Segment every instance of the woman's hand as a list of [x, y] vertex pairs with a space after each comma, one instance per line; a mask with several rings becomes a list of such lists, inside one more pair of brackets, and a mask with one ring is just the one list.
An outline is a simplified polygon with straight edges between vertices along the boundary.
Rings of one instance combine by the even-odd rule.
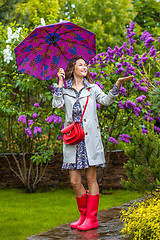
[[57, 73], [59, 80], [58, 87], [61, 87], [62, 89], [63, 85], [63, 76], [65, 79], [65, 73], [63, 68], [59, 68]]
[[132, 80], [134, 76], [132, 74], [131, 76], [122, 78], [119, 78], [116, 82], [116, 86], [119, 88], [123, 82], [126, 82]]

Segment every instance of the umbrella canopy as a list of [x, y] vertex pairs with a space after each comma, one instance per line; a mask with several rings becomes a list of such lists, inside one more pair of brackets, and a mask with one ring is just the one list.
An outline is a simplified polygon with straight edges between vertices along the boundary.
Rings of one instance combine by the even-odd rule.
[[87, 61], [93, 58], [96, 54], [95, 38], [95, 34], [87, 30], [72, 23], [67, 21], [63, 21], [55, 24], [44, 26], [39, 26], [33, 31], [15, 48], [15, 52], [18, 70], [42, 80], [48, 80], [56, 77], [57, 71], [57, 67], [61, 67], [65, 69], [69, 61], [74, 57], [79, 56], [83, 57]]

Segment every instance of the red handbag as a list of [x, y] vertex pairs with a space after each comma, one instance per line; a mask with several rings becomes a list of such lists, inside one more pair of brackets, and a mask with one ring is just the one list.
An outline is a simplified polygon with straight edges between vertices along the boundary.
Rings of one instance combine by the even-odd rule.
[[[80, 124], [84, 115], [88, 102], [89, 98], [89, 96], [87, 96], [87, 100], [81, 117], [80, 122], [75, 122], [71, 124], [60, 131], [63, 133], [63, 140], [65, 144], [69, 144], [73, 145], [77, 144], [82, 141], [85, 137], [85, 134], [83, 129]], [[89, 89], [88, 90], [89, 92]]]

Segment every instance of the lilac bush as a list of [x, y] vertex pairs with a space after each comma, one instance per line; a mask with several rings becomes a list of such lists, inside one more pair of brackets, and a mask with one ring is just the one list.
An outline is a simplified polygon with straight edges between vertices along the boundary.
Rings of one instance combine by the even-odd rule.
[[[120, 86], [120, 92], [115, 102], [109, 107], [99, 106], [98, 113], [101, 129], [103, 142], [105, 147], [105, 155], [109, 162], [110, 153], [112, 149], [121, 147], [121, 142], [125, 142], [127, 144], [133, 140], [128, 136], [131, 135], [133, 126], [146, 125], [147, 121], [157, 124], [156, 118], [160, 117], [159, 113], [154, 111], [151, 102], [150, 92], [160, 81], [160, 63], [159, 65], [160, 56], [159, 52], [160, 46], [159, 42], [160, 37], [156, 39], [149, 33], [145, 31], [139, 36], [136, 35], [135, 29], [135, 24], [132, 20], [129, 27], [127, 30], [127, 41], [123, 43], [120, 47], [116, 46], [112, 49], [108, 47], [107, 51], [99, 54], [90, 61], [90, 70], [93, 81], [107, 93], [112, 87], [118, 78], [133, 75], [135, 75], [131, 82], [127, 82]], [[155, 133], [159, 132], [159, 127], [155, 125]], [[143, 129], [143, 133], [147, 134], [146, 129]]]
[[[23, 184], [27, 192], [35, 192], [37, 185], [42, 178], [49, 161], [50, 161], [52, 156], [57, 152], [62, 151], [62, 137], [60, 136], [62, 123], [62, 119], [64, 115], [63, 111], [57, 109], [54, 111], [51, 104], [52, 98], [52, 93], [54, 93], [56, 85], [54, 80], [46, 81], [44, 82], [24, 74], [17, 71], [14, 49], [28, 34], [28, 30], [23, 25], [23, 28], [19, 28], [16, 23], [12, 23], [10, 27], [5, 27], [0, 24], [0, 33], [1, 31], [0, 39], [1, 43], [0, 60], [0, 90], [1, 100], [0, 102], [2, 122], [0, 132], [3, 128], [4, 135], [3, 133], [0, 139], [1, 153], [4, 153], [11, 169], [19, 178]], [[54, 115], [53, 122], [44, 121], [49, 117]], [[12, 161], [8, 156], [8, 151], [12, 156]]]

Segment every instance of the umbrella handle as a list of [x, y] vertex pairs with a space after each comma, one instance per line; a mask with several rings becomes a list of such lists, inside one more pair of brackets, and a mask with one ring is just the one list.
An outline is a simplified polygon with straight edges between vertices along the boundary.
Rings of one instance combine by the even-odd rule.
[[63, 78], [63, 83], [65, 88], [67, 88], [66, 82], [64, 76]]

